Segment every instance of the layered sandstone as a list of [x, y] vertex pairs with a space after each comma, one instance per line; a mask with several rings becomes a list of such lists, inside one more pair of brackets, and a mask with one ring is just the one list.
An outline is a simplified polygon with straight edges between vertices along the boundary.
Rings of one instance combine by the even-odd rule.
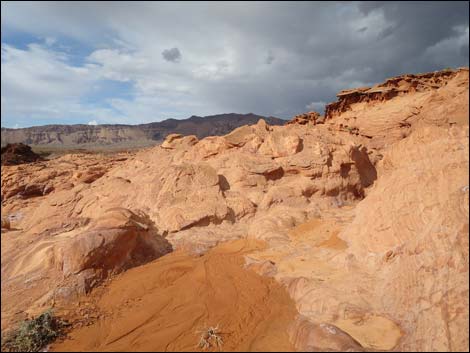
[[370, 139], [369, 146], [383, 148], [408, 135], [417, 127], [423, 125], [434, 125], [447, 127], [451, 125], [463, 126], [468, 124], [468, 68], [462, 68], [455, 70], [450, 70], [414, 75], [404, 75], [389, 79], [371, 88], [362, 88], [354, 90], [343, 91], [338, 94], [338, 101], [327, 105], [325, 112], [326, 120], [336, 129], [363, 136]]
[[[2, 168], [2, 213], [9, 221], [9, 230], [2, 231], [2, 329], [21, 318], [18, 312], [34, 313], [47, 306], [72, 302], [113, 278], [97, 305], [109, 312], [127, 314], [118, 307], [128, 299], [112, 292], [132, 283], [132, 273], [139, 277], [141, 289], [133, 301], [168, 303], [178, 312], [185, 307], [199, 319], [174, 334], [183, 336], [211, 315], [197, 306], [187, 305], [185, 296], [170, 302], [158, 296], [158, 287], [170, 296], [176, 273], [187, 274], [211, 278], [203, 264], [225, 247], [220, 243], [242, 239], [264, 242], [264, 246], [242, 250], [247, 271], [273, 278], [285, 288], [295, 304], [298, 316], [280, 330], [289, 334], [291, 346], [299, 350], [468, 350], [468, 161], [468, 69], [450, 71], [397, 77], [377, 86], [340, 93], [338, 102], [328, 106], [324, 123], [318, 123], [319, 114], [308, 113], [285, 126], [272, 126], [263, 121], [238, 128], [226, 135], [199, 139], [193, 135], [170, 134], [161, 145], [132, 154], [115, 156], [71, 155], [31, 165]], [[88, 330], [73, 333], [81, 342], [73, 348], [132, 349], [112, 342], [114, 337], [123, 337], [123, 343], [138, 340], [145, 349], [159, 348], [164, 340], [153, 343], [138, 339], [140, 331], [160, 325], [156, 316], [127, 303], [133, 322], [120, 321], [116, 332], [111, 324], [115, 314], [100, 319]], [[255, 285], [252, 276], [235, 274], [233, 266], [221, 261], [213, 278], [226, 284], [219, 290], [195, 284], [205, 301], [207, 291], [216, 292], [215, 298], [233, 297], [253, 308], [270, 301], [267, 291], [260, 289], [259, 303], [241, 300]], [[249, 315], [231, 322], [230, 310], [224, 313], [223, 306], [214, 305], [217, 320], [240, 334]], [[164, 264], [172, 250], [190, 257], [203, 255], [200, 261], [186, 260], [163, 272], [156, 264]], [[244, 346], [241, 334], [229, 341], [231, 349], [269, 349], [267, 343]], [[107, 336], [86, 341], [89, 332], [99, 332], [98, 327], [104, 328]], [[143, 283], [158, 273], [163, 282], [149, 288]], [[178, 293], [187, 290], [187, 283], [177, 283]], [[182, 340], [171, 348], [184, 348], [189, 342]], [[255, 321], [263, 323], [263, 318], [254, 313]], [[228, 266], [227, 273], [224, 278], [223, 266]]]
[[287, 123], [287, 125], [292, 124], [298, 124], [302, 125], [311, 124], [315, 125], [324, 122], [324, 117], [322, 116], [317, 112], [312, 111], [307, 113], [297, 115], [291, 120]]

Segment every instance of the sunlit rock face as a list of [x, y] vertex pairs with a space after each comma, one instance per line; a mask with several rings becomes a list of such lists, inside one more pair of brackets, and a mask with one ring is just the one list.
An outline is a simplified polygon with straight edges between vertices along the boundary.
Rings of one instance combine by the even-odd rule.
[[324, 117], [312, 112], [296, 117], [286, 126], [271, 126], [264, 121], [240, 127], [226, 135], [202, 138], [173, 134], [168, 136], [161, 145], [130, 154], [108, 156], [76, 154], [30, 164], [2, 167], [2, 327], [15, 321], [20, 310], [34, 312], [54, 301], [69, 300], [98, 286], [108, 277], [154, 260], [172, 251], [181, 249], [200, 254], [223, 242], [242, 238], [266, 241], [266, 247], [245, 254], [246, 267], [280, 282], [295, 302], [299, 315], [290, 332], [291, 342], [298, 350], [468, 350], [468, 215], [469, 191], [468, 68], [425, 74], [400, 76], [373, 87], [340, 92], [338, 101], [328, 105]]

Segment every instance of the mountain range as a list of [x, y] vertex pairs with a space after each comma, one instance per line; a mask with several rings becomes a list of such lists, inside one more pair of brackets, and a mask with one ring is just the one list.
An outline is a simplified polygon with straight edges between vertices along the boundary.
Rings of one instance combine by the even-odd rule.
[[153, 145], [164, 140], [167, 135], [174, 133], [186, 135], [195, 135], [199, 139], [214, 135], [224, 135], [238, 127], [256, 123], [260, 119], [264, 119], [269, 125], [282, 125], [287, 121], [273, 117], [265, 117], [251, 113], [243, 114], [230, 113], [203, 117], [195, 116], [183, 120], [172, 119], [144, 124], [134, 125], [114, 124], [92, 125], [81, 124], [71, 125], [49, 125], [15, 129], [1, 127], [1, 145], [3, 146], [9, 143], [22, 143], [30, 145], [53, 146], [71, 148], [75, 147], [116, 145], [137, 146]]

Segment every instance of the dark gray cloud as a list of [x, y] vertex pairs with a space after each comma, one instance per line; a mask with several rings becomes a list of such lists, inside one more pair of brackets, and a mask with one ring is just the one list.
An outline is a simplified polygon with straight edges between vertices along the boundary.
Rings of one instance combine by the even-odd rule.
[[[440, 69], [444, 66], [454, 66], [468, 65], [468, 60], [459, 50], [459, 40], [464, 39], [468, 44], [469, 2], [363, 2], [359, 3], [359, 9], [365, 16], [382, 15], [387, 27], [378, 34], [377, 40], [372, 47], [385, 49], [378, 57], [383, 59], [374, 66], [375, 76], [382, 72], [388, 75], [417, 71], [421, 72]], [[447, 40], [454, 40], [455, 46], [444, 46], [439, 50], [434, 50], [430, 57], [429, 50]], [[438, 58], [451, 49], [454, 59], [447, 58], [448, 62], [444, 63]]]
[[268, 55], [265, 62], [269, 65], [272, 64], [275, 59], [275, 58], [272, 52], [270, 51], [268, 54]]
[[469, 43], [466, 43], [462, 45], [460, 49], [460, 53], [462, 57], [467, 59], [468, 62], [469, 56]]
[[395, 29], [395, 27], [393, 26], [389, 26], [391, 27], [388, 27], [379, 32], [378, 36], [376, 37], [380, 40], [382, 40], [390, 36], [394, 33]]
[[170, 49], [165, 49], [162, 53], [163, 58], [167, 61], [174, 62], [180, 62], [181, 58], [181, 54], [178, 48], [175, 47]]
[[[377, 83], [389, 77], [406, 73], [433, 71], [449, 67], [468, 66], [469, 28], [469, 2], [280, 2], [220, 3], [162, 2], [114, 3], [70, 2], [65, 7], [52, 3], [20, 5], [8, 2], [6, 11], [2, 11], [2, 41], [5, 37], [3, 29], [39, 36], [57, 38], [56, 48], [67, 38], [72, 38], [94, 49], [84, 61], [94, 65], [90, 77], [103, 77], [129, 83], [133, 88], [132, 95], [136, 99], [127, 101], [112, 100], [111, 104], [125, 116], [158, 120], [170, 116], [182, 118], [192, 115], [205, 115], [223, 112], [251, 112], [288, 118], [313, 107], [320, 107], [322, 102], [332, 102], [339, 90]], [[18, 62], [9, 61], [9, 67], [15, 67], [28, 88], [33, 78], [22, 76], [31, 59]], [[17, 101], [25, 104], [44, 101], [39, 93]], [[4, 92], [26, 92], [23, 86], [14, 90], [7, 84]], [[14, 82], [20, 80], [12, 75], [4, 75], [2, 62], [2, 89], [5, 76]], [[40, 77], [36, 87], [48, 86]], [[41, 64], [45, 54], [35, 51]], [[160, 59], [164, 60], [181, 63], [171, 66]], [[65, 73], [73, 73], [77, 70], [61, 70]], [[57, 92], [69, 92], [61, 87]], [[5, 101], [12, 100], [6, 93]], [[76, 82], [73, 77], [66, 82]]]

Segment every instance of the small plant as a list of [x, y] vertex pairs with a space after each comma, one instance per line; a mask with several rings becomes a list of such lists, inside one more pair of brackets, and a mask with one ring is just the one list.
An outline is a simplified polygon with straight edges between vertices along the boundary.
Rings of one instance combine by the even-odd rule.
[[223, 341], [220, 335], [219, 325], [215, 326], [217, 327], [210, 327], [201, 331], [197, 331], [201, 334], [199, 342], [198, 347], [203, 349], [207, 349], [213, 346], [217, 346], [220, 350], [222, 348], [223, 342]]
[[41, 350], [48, 344], [52, 342], [63, 334], [65, 328], [68, 324], [54, 316], [51, 308], [37, 317], [30, 320], [26, 320], [21, 323], [17, 329], [9, 333], [4, 337], [2, 337], [2, 342], [1, 347], [3, 352], [36, 352]]

